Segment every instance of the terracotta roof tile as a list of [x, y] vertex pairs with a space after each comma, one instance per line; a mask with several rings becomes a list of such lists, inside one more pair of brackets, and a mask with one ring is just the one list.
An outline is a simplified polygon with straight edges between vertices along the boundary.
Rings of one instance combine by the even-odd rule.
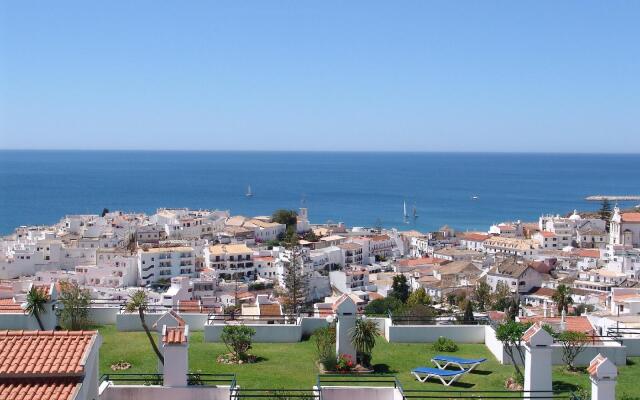
[[0, 299], [0, 313], [24, 313], [24, 311], [19, 303], [15, 302], [15, 300], [13, 299]]
[[626, 212], [628, 213], [623, 213], [621, 214], [621, 218], [623, 222], [632, 223], [640, 223], [640, 213], [636, 212]]
[[163, 342], [167, 344], [181, 344], [187, 342], [188, 328], [185, 326], [178, 326], [176, 327], [166, 327], [163, 337]]
[[280, 316], [282, 315], [280, 305], [276, 303], [271, 303], [273, 304], [260, 304], [259, 307], [260, 315], [263, 316]]
[[80, 375], [84, 373], [83, 359], [90, 349], [93, 338], [98, 334], [94, 331], [79, 331], [75, 332], [63, 331], [6, 331], [0, 331], [0, 376], [5, 377], [13, 375], [26, 376], [32, 376], [57, 374]]
[[76, 393], [79, 388], [80, 384], [73, 379], [53, 379], [35, 380], [31, 379], [28, 381], [17, 379], [10, 382], [4, 382], [0, 381], [0, 399], [25, 400], [70, 400], [74, 398]]

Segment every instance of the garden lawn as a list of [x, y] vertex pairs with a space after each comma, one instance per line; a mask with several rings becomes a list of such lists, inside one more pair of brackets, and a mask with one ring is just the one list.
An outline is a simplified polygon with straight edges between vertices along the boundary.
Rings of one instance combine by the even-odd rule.
[[[203, 332], [191, 332], [189, 348], [190, 371], [206, 373], [235, 373], [239, 385], [248, 388], [271, 388], [308, 389], [315, 384], [318, 371], [315, 364], [315, 346], [312, 340], [295, 343], [255, 343], [250, 352], [260, 358], [259, 362], [253, 364], [233, 365], [217, 364], [217, 356], [228, 352], [223, 343], [204, 343]], [[435, 353], [429, 344], [388, 343], [380, 337], [373, 352], [373, 362], [376, 372], [396, 375], [405, 389], [443, 390], [448, 388], [436, 382], [419, 383], [410, 373], [411, 369], [420, 366], [433, 366], [430, 360]], [[98, 328], [104, 340], [100, 350], [100, 370], [102, 374], [113, 373], [109, 366], [119, 361], [132, 363], [132, 368], [121, 372], [134, 373], [156, 373], [157, 361], [144, 332], [119, 332], [111, 325]], [[513, 367], [500, 365], [483, 344], [461, 344], [458, 351], [450, 354], [459, 357], [477, 358], [484, 357], [489, 360], [451, 386], [451, 390], [503, 390], [505, 379], [513, 374]], [[630, 358], [630, 365], [621, 368], [618, 384], [618, 398], [624, 393], [634, 394], [640, 374], [640, 357]], [[554, 384], [576, 391], [579, 385], [590, 391], [590, 384], [586, 373], [568, 373], [561, 367], [554, 367]]]

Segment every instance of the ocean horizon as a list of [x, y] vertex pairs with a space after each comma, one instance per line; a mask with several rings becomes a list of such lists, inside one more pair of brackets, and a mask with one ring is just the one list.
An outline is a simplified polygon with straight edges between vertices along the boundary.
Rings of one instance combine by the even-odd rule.
[[[410, 152], [256, 151], [196, 150], [0, 150], [0, 234], [7, 234], [20, 225], [51, 224], [68, 214], [100, 213], [103, 209], [151, 213], [161, 207], [181, 207], [229, 210], [232, 214], [267, 215], [279, 208], [308, 207], [311, 223], [342, 222], [351, 226], [381, 226], [402, 229], [432, 230], [446, 224], [460, 230], [487, 230], [491, 224], [508, 220], [535, 221], [542, 213], [564, 214], [574, 210], [596, 210], [600, 204], [584, 200], [588, 195], [637, 195], [640, 184], [640, 155], [599, 153]], [[409, 216], [407, 224], [403, 218], [405, 203]], [[253, 197], [244, 196], [250, 185]], [[633, 207], [635, 203], [625, 202], [620, 206]], [[412, 218], [414, 207], [418, 218]]]

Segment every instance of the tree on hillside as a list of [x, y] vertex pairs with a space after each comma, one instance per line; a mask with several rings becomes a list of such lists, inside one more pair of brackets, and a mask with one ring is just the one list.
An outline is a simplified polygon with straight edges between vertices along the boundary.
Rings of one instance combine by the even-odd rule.
[[493, 297], [491, 309], [499, 311], [506, 311], [511, 301], [512, 295], [507, 285], [503, 281], [498, 281]]
[[420, 287], [409, 295], [407, 302], [407, 305], [411, 307], [418, 305], [427, 305], [431, 304], [431, 298], [426, 292], [425, 288]]
[[563, 310], [567, 314], [569, 305], [573, 304], [573, 300], [571, 296], [572, 292], [571, 288], [563, 284], [559, 284], [555, 292], [552, 296], [552, 300], [556, 303], [558, 313], [561, 314]]
[[369, 302], [364, 310], [366, 316], [386, 315], [393, 314], [403, 309], [404, 305], [401, 301], [394, 297], [389, 296], [381, 299], [376, 299]]
[[392, 290], [390, 295], [396, 298], [402, 302], [402, 303], [406, 303], [408, 299], [409, 295], [409, 286], [405, 275], [401, 274], [393, 277]]
[[496, 331], [496, 338], [503, 343], [504, 352], [506, 353], [514, 367], [517, 382], [522, 383], [524, 379], [521, 366], [525, 359], [524, 348], [522, 345], [522, 336], [531, 324], [524, 324], [513, 321], [509, 321], [497, 326]]
[[298, 246], [293, 246], [289, 249], [290, 255], [289, 260], [284, 263], [284, 282], [285, 290], [283, 306], [285, 313], [298, 315], [307, 299], [309, 290], [308, 285], [308, 278], [304, 271], [302, 252]]
[[103, 210], [101, 214], [101, 217], [104, 217], [108, 212], [109, 214], [109, 209], [107, 208], [103, 208]]
[[485, 311], [487, 307], [489, 307], [491, 300], [491, 288], [485, 281], [481, 281], [475, 288], [472, 297], [476, 303], [478, 307], [479, 311]]
[[466, 301], [464, 309], [463, 321], [466, 322], [471, 322], [475, 320], [473, 312], [473, 305], [472, 301], [468, 300], [470, 301]]
[[63, 307], [60, 310], [60, 317], [62, 325], [65, 329], [72, 330], [81, 330], [85, 328], [88, 323], [88, 312], [90, 304], [90, 295], [89, 290], [81, 288], [76, 282], [62, 281], [60, 285], [59, 301]]
[[612, 215], [612, 210], [611, 205], [608, 199], [604, 198], [602, 201], [600, 209], [598, 210], [598, 214], [599, 218], [605, 221], [606, 221], [606, 230], [609, 231], [610, 220]]
[[293, 210], [280, 209], [275, 211], [272, 215], [272, 221], [278, 223], [283, 224], [287, 226], [287, 228], [292, 227], [295, 229], [297, 222], [297, 213]]
[[44, 330], [44, 327], [40, 317], [45, 311], [45, 305], [48, 300], [48, 295], [43, 291], [37, 289], [33, 284], [26, 297], [26, 306], [25, 311], [30, 315], [34, 316], [38, 324], [40, 330]]
[[153, 350], [160, 361], [164, 366], [164, 358], [157, 345], [150, 331], [145, 319], [145, 313], [148, 309], [148, 299], [144, 290], [136, 290], [132, 295], [131, 293], [129, 300], [125, 306], [125, 311], [131, 313], [138, 312], [141, 324], [145, 332]]
[[517, 296], [513, 296], [510, 300], [506, 309], [506, 316], [507, 320], [514, 321], [519, 314], [520, 308], [520, 304], [519, 299]]

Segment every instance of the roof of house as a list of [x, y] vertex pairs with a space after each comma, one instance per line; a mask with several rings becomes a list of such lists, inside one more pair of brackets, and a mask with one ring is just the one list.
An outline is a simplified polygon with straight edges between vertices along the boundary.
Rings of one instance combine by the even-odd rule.
[[259, 306], [260, 316], [281, 316], [282, 314], [280, 304], [276, 303], [270, 303], [266, 304], [259, 304]]
[[458, 234], [459, 239], [469, 241], [483, 241], [492, 236], [490, 235], [485, 233], [475, 232], [466, 232], [464, 233]]
[[216, 244], [218, 245], [209, 246], [209, 250], [211, 254], [237, 254], [252, 253], [252, 250], [244, 244]]
[[185, 324], [180, 326], [172, 327], [165, 327], [163, 334], [163, 343], [168, 344], [182, 344], [187, 342], [188, 328]]
[[8, 298], [10, 299], [0, 299], [0, 313], [24, 313], [24, 311], [19, 303], [15, 302], [16, 301], [12, 298]]
[[402, 259], [396, 262], [398, 265], [404, 267], [414, 267], [427, 265], [440, 264], [446, 264], [450, 262], [450, 261], [442, 258], [426, 257], [411, 259]]
[[640, 212], [626, 212], [621, 214], [621, 218], [622, 222], [631, 223], [640, 223]]
[[475, 273], [479, 275], [481, 271], [472, 263], [468, 261], [456, 261], [443, 265], [437, 268], [438, 272], [443, 275], [456, 274], [462, 273], [464, 271], [469, 271]]
[[578, 257], [595, 258], [600, 258], [600, 250], [598, 249], [578, 249], [575, 253]]
[[346, 243], [338, 244], [337, 247], [344, 250], [357, 250], [362, 249], [363, 246], [360, 244], [352, 242], [350, 242]]
[[553, 296], [556, 292], [556, 290], [550, 288], [544, 287], [533, 287], [526, 295], [536, 296], [547, 297], [549, 298]]
[[0, 399], [31, 400], [41, 400], [45, 399], [58, 400], [70, 400], [75, 398], [76, 394], [80, 387], [80, 383], [75, 379], [43, 379], [36, 382], [29, 380], [22, 380], [18, 379], [6, 382], [0, 381]]
[[[580, 332], [590, 334], [594, 332], [593, 327], [586, 316], [565, 316], [565, 329], [567, 330]], [[520, 318], [520, 322], [540, 322], [544, 324], [550, 324], [557, 325], [562, 322], [562, 317], [553, 317], [535, 316], [530, 317], [526, 317]]]
[[497, 265], [492, 268], [489, 272], [491, 274], [506, 275], [514, 277], [518, 277], [522, 275], [530, 266], [528, 264], [524, 264], [518, 263], [512, 259], [508, 259]]
[[0, 377], [8, 377], [15, 376], [26, 377], [42, 375], [63, 374], [67, 376], [72, 375], [78, 376], [84, 374], [84, 361], [97, 335], [96, 331], [6, 331], [0, 331]]

